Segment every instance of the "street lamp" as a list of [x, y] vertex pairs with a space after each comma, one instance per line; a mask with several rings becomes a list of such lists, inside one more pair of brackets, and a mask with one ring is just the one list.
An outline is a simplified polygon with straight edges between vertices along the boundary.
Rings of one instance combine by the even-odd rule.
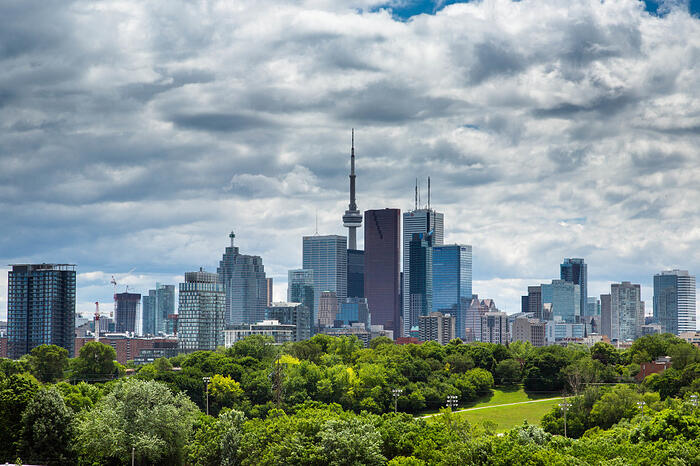
[[454, 408], [458, 407], [458, 396], [454, 395], [448, 395], [446, 401], [446, 407], [449, 408]]
[[402, 394], [403, 390], [404, 389], [392, 389], [392, 395], [394, 399], [394, 404], [395, 412], [397, 412], [397, 403], [398, 397]]
[[567, 436], [567, 413], [568, 409], [571, 405], [566, 399], [565, 401], [559, 404], [559, 406], [562, 410], [564, 415], [564, 433], [565, 439]]
[[206, 414], [209, 415], [209, 401], [208, 386], [211, 380], [211, 377], [207, 376], [206, 376], [202, 378], [202, 379], [205, 384], [206, 388]]
[[643, 401], [639, 401], [638, 400], [637, 405], [640, 409], [641, 410], [642, 418], [644, 417], [644, 407], [646, 403]]

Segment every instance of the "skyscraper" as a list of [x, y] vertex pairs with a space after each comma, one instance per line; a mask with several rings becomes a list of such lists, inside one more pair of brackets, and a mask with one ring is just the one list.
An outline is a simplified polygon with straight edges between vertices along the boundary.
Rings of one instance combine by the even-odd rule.
[[653, 312], [655, 322], [661, 325], [662, 332], [671, 333], [677, 335], [683, 332], [696, 330], [696, 278], [686, 270], [676, 270], [663, 271], [654, 276], [654, 283]]
[[318, 321], [318, 308], [321, 292], [326, 291], [334, 291], [341, 303], [347, 296], [347, 240], [344, 236], [332, 235], [324, 236], [303, 236], [303, 269], [313, 271], [314, 300], [313, 317], [313, 322]]
[[318, 320], [317, 325], [320, 327], [332, 327], [337, 316], [339, 308], [338, 300], [335, 292], [329, 291], [323, 291], [320, 296], [319, 305]]
[[601, 311], [601, 328], [600, 333], [607, 336], [611, 339], [612, 331], [611, 300], [611, 294], [604, 294], [600, 295]]
[[239, 248], [234, 246], [235, 235], [232, 231], [229, 236], [231, 244], [227, 247], [217, 270], [218, 275], [226, 294], [226, 324], [255, 323], [263, 320], [265, 316], [265, 309], [267, 305], [268, 285], [261, 257], [239, 254]]
[[365, 210], [364, 246], [365, 250], [364, 256], [365, 266], [365, 294], [372, 317], [373, 323], [383, 325], [385, 329], [392, 330], [397, 338], [400, 334], [400, 295], [400, 209], [395, 209]]
[[444, 215], [431, 209], [417, 209], [403, 214], [403, 231], [402, 235], [403, 253], [403, 301], [402, 306], [403, 334], [408, 335], [411, 327], [419, 325], [417, 320], [412, 321], [410, 317], [410, 300], [409, 285], [411, 280], [410, 273], [411, 268], [410, 263], [409, 245], [413, 238], [413, 234], [426, 234], [432, 231], [432, 245], [435, 246], [443, 245], [444, 239]]
[[142, 297], [142, 324], [141, 333], [145, 335], [150, 335], [167, 334], [169, 325], [168, 316], [174, 314], [175, 306], [175, 289], [174, 285], [165, 285], [157, 283], [156, 288], [149, 290], [149, 294]]
[[573, 283], [579, 286], [580, 296], [579, 313], [577, 319], [585, 313], [587, 297], [587, 266], [582, 258], [565, 258], [560, 267], [560, 279]]
[[581, 303], [580, 296], [580, 286], [570, 281], [560, 280], [552, 280], [551, 284], [541, 284], [542, 299], [542, 303], [552, 303], [552, 320], [560, 320], [567, 323], [578, 323], [581, 314], [580, 307]]
[[288, 270], [288, 279], [287, 302], [292, 303], [301, 303], [305, 306], [307, 318], [309, 319], [308, 324], [311, 334], [313, 334], [314, 323], [313, 320], [315, 305], [315, 298], [313, 274], [313, 270], [298, 269]]
[[543, 319], [542, 296], [542, 291], [541, 286], [528, 286], [528, 312], [533, 313], [535, 318], [539, 319]]
[[274, 297], [273, 288], [273, 278], [271, 277], [267, 277], [266, 280], [266, 307], [271, 305], [273, 301]]
[[432, 311], [448, 313], [456, 318], [456, 336], [465, 340], [466, 318], [466, 312], [470, 305], [472, 296], [472, 247], [468, 245], [445, 245], [432, 247]]
[[415, 233], [409, 245], [409, 254], [410, 258], [409, 262], [410, 280], [408, 285], [409, 309], [408, 313], [404, 318], [404, 324], [409, 323], [408, 330], [404, 329], [406, 335], [413, 328], [418, 326], [420, 316], [427, 316], [432, 310], [433, 277], [432, 266], [432, 239], [430, 233]]
[[76, 276], [75, 265], [69, 264], [14, 264], [8, 274], [8, 357], [17, 359], [31, 351], [34, 347], [44, 344], [52, 344], [68, 349], [69, 355], [73, 356], [75, 324]]
[[267, 319], [277, 320], [280, 324], [295, 325], [294, 341], [301, 341], [310, 338], [312, 334], [311, 319], [309, 311], [307, 307], [300, 303], [278, 302], [274, 302], [271, 306], [266, 309], [266, 315]]
[[219, 346], [224, 345], [224, 338], [226, 295], [223, 285], [219, 281], [219, 275], [205, 272], [202, 268], [196, 272], [189, 272], [185, 274], [185, 283], [179, 283], [178, 341], [178, 346], [181, 351], [188, 352], [202, 350], [214, 350]]
[[348, 210], [346, 210], [342, 219], [345, 227], [348, 227], [348, 249], [353, 250], [357, 250], [356, 231], [362, 224], [362, 215], [357, 207], [355, 197], [355, 164], [354, 141], [354, 129], [352, 130], [351, 155], [351, 168], [349, 177], [350, 181], [350, 200]]
[[622, 341], [633, 340], [641, 336], [641, 327], [644, 323], [644, 304], [641, 300], [641, 286], [638, 284], [632, 284], [629, 282], [623, 282], [619, 284], [611, 284], [611, 333], [610, 338]]
[[507, 314], [504, 312], [497, 311], [495, 312], [488, 312], [481, 316], [481, 342], [499, 344], [508, 344], [508, 323]]
[[141, 295], [137, 293], [131, 293], [126, 292], [122, 293], [118, 293], [114, 295], [115, 303], [115, 309], [116, 331], [119, 332], [142, 333], [137, 326], [137, 319], [139, 316], [139, 310], [141, 299]]
[[348, 249], [347, 252], [347, 297], [364, 297], [364, 251], [360, 250]]

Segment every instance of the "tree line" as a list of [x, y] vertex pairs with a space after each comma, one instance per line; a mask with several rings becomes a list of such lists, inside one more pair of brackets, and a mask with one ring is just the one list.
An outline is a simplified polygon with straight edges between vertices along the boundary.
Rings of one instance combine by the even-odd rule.
[[[232, 348], [183, 354], [139, 367], [133, 376], [125, 377], [128, 368], [115, 363], [115, 349], [94, 341], [83, 346], [77, 358], [70, 358], [64, 349], [43, 344], [18, 361], [0, 359], [0, 460], [61, 464], [130, 464], [132, 456], [136, 464], [515, 464], [570, 461], [593, 464], [617, 457], [635, 463], [642, 451], [656, 458], [700, 458], [697, 435], [700, 431], [694, 394], [700, 391], [700, 350], [672, 335], [653, 335], [637, 340], [629, 350], [619, 351], [609, 344], [536, 347], [518, 341], [508, 346], [482, 343], [464, 344], [457, 339], [444, 346], [431, 342], [420, 345], [395, 345], [390, 339], [379, 337], [366, 349], [357, 338], [317, 335], [308, 340], [279, 346], [259, 335], [237, 342]], [[457, 396], [461, 406], [489, 396], [494, 385], [521, 385], [529, 392], [569, 393], [566, 421], [568, 438], [563, 438], [564, 413], [558, 406], [542, 418], [541, 427], [524, 425], [502, 436], [495, 436], [488, 425], [470, 425], [444, 407], [447, 396]], [[673, 366], [662, 374], [649, 375], [642, 384], [632, 383], [642, 363], [666, 355], [672, 356]], [[429, 419], [416, 419], [415, 415], [442, 409], [442, 414]]]

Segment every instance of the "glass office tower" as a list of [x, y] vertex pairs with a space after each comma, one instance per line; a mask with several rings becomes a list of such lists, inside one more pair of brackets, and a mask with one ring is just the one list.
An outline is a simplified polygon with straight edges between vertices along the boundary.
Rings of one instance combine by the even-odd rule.
[[8, 274], [8, 356], [14, 360], [30, 352], [34, 347], [44, 344], [55, 345], [65, 348], [72, 358], [74, 351], [76, 284], [75, 264], [14, 264]]
[[565, 258], [560, 267], [560, 279], [578, 285], [580, 292], [579, 317], [585, 313], [587, 298], [587, 266], [583, 258]]
[[152, 335], [167, 334], [169, 329], [168, 316], [174, 314], [175, 308], [175, 286], [156, 283], [156, 289], [149, 290], [149, 294], [142, 297], [142, 335]]
[[394, 337], [400, 337], [400, 209], [395, 209], [365, 210], [364, 244], [365, 250], [364, 258], [365, 264], [365, 294], [372, 317], [373, 323], [383, 325], [385, 329], [394, 331]]
[[655, 322], [661, 325], [661, 331], [678, 335], [682, 332], [696, 330], [696, 278], [686, 270], [676, 270], [663, 271], [654, 276], [654, 282], [653, 313]]
[[347, 297], [364, 297], [365, 292], [364, 275], [364, 251], [361, 250], [347, 249]]
[[120, 333], [126, 332], [139, 334], [142, 333], [139, 325], [141, 295], [137, 293], [118, 293], [114, 295], [115, 303], [115, 311], [116, 331]]
[[429, 315], [432, 309], [432, 295], [433, 291], [432, 278], [432, 239], [430, 234], [422, 233], [416, 233], [409, 244], [410, 266], [410, 280], [408, 290], [409, 306], [408, 321], [413, 324], [408, 330], [417, 329], [419, 324], [419, 317]]
[[235, 235], [232, 231], [229, 236], [231, 243], [226, 249], [219, 266], [217, 272], [226, 294], [226, 324], [256, 323], [265, 319], [265, 309], [267, 305], [268, 285], [261, 257], [239, 254], [239, 248], [234, 246]]
[[466, 337], [465, 333], [466, 325], [466, 314], [472, 298], [472, 247], [468, 245], [446, 245], [444, 246], [433, 246], [432, 251], [432, 310], [450, 314], [456, 317], [456, 336], [464, 340]]
[[347, 240], [345, 236], [331, 235], [319, 236], [303, 236], [303, 269], [313, 271], [314, 300], [313, 317], [313, 322], [317, 322], [320, 295], [324, 291], [334, 291], [340, 303], [344, 301], [347, 296]]
[[580, 297], [580, 287], [572, 282], [563, 280], [552, 280], [552, 284], [542, 284], [541, 288], [542, 304], [549, 303], [552, 305], [552, 320], [560, 320], [566, 323], [578, 323], [581, 314], [580, 309], [581, 302]]
[[302, 303], [306, 310], [306, 314], [309, 320], [308, 325], [312, 336], [315, 325], [313, 321], [315, 301], [313, 273], [313, 270], [298, 269], [288, 270], [288, 278], [287, 301], [290, 303]]
[[432, 245], [442, 245], [444, 241], [444, 215], [431, 209], [417, 209], [403, 214], [403, 229], [402, 236], [403, 258], [403, 282], [402, 305], [403, 335], [407, 337], [411, 328], [418, 325], [418, 321], [411, 318], [410, 311], [410, 293], [407, 292], [411, 280], [410, 276], [411, 272], [410, 261], [409, 245], [413, 238], [413, 234], [426, 234], [432, 231]]

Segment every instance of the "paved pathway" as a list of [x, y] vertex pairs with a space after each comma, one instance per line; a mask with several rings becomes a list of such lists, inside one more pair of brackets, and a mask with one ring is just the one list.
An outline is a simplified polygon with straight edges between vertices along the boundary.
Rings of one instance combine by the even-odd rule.
[[[497, 407], [510, 406], [531, 403], [535, 403], [547, 401], [563, 399], [565, 397], [552, 397], [554, 398], [549, 398], [510, 403], [496, 405], [492, 405], [479, 407], [469, 408], [453, 411], [453, 413], [459, 413], [469, 411], [485, 409], [493, 408]], [[427, 418], [440, 415], [442, 413], [429, 414], [431, 415], [420, 416], [420, 418]]]

